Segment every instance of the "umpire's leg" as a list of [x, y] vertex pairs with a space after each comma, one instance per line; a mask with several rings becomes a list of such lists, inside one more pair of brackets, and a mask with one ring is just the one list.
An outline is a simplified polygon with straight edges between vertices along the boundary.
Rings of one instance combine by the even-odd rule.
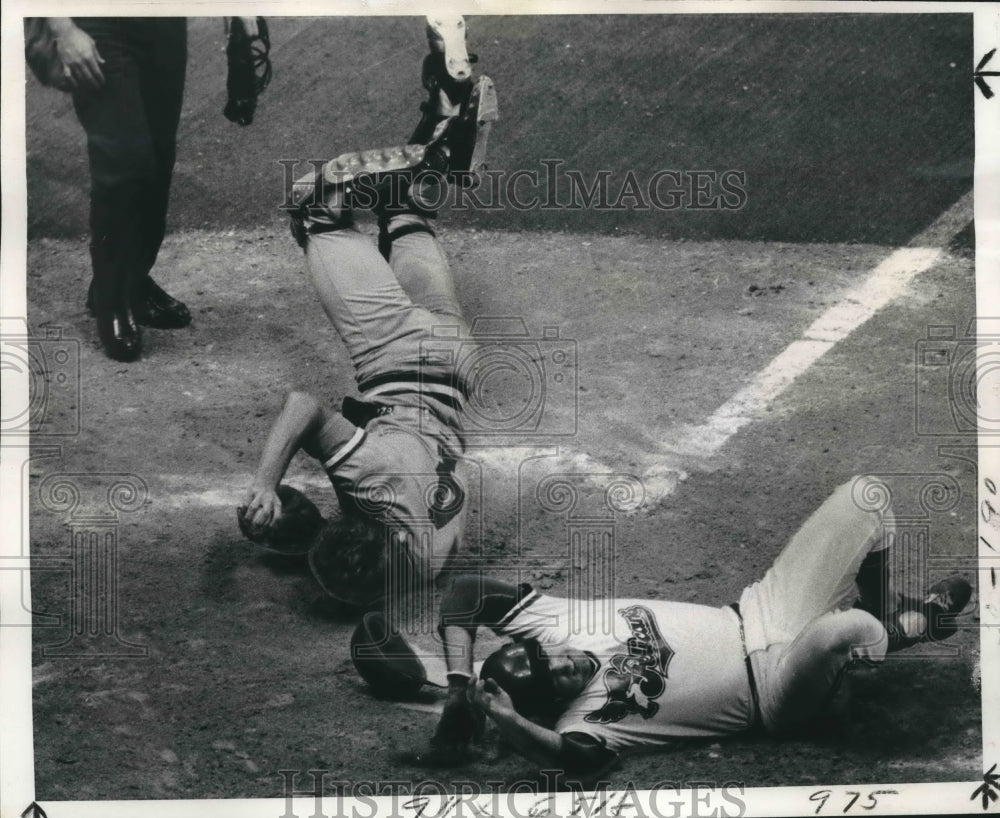
[[75, 22], [92, 37], [104, 61], [102, 68], [105, 81], [100, 89], [80, 89], [72, 95], [76, 113], [86, 133], [91, 179], [90, 205], [91, 255], [93, 275], [90, 305], [97, 314], [99, 330], [109, 356], [128, 361], [139, 354], [139, 335], [131, 316], [135, 279], [144, 262], [140, 243], [143, 196], [155, 177], [156, 159], [142, 98], [136, 52], [129, 20], [122, 18], [75, 18]]
[[141, 230], [142, 260], [141, 277], [145, 278], [153, 266], [165, 233], [169, 197], [176, 154], [176, 141], [182, 106], [187, 60], [187, 22], [185, 18], [144, 18], [134, 22], [138, 28], [136, 38], [141, 47], [138, 63], [140, 70], [140, 88], [155, 161], [154, 177], [144, 197]]

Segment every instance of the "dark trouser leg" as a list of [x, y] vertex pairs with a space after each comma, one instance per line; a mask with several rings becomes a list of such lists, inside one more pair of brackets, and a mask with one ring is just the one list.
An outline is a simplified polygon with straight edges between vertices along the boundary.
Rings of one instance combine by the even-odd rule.
[[103, 87], [94, 91], [80, 91], [74, 94], [74, 107], [87, 136], [91, 181], [91, 256], [93, 269], [92, 306], [97, 314], [99, 332], [110, 356], [128, 361], [139, 355], [140, 340], [130, 310], [134, 297], [134, 288], [142, 263], [142, 253], [138, 241], [142, 195], [155, 174], [155, 160], [141, 97], [137, 65], [129, 39], [128, 22], [115, 18], [85, 18], [76, 21], [93, 38], [104, 61], [102, 68], [105, 79]]
[[148, 190], [143, 198], [140, 235], [143, 271], [147, 275], [153, 266], [165, 233], [170, 189], [176, 154], [176, 140], [182, 105], [186, 66], [186, 20], [182, 18], [149, 18], [141, 21], [141, 29], [136, 38], [143, 52], [139, 60], [139, 85], [155, 163], [154, 175]]
[[170, 190], [176, 152], [176, 139], [182, 105], [186, 66], [186, 20], [182, 18], [149, 18], [138, 21], [136, 38], [144, 50], [140, 62], [140, 86], [155, 162], [154, 176], [143, 200], [139, 238], [141, 263], [136, 310], [140, 323], [161, 328], [183, 327], [190, 323], [190, 314], [185, 305], [169, 296], [148, 275], [154, 265], [165, 233]]

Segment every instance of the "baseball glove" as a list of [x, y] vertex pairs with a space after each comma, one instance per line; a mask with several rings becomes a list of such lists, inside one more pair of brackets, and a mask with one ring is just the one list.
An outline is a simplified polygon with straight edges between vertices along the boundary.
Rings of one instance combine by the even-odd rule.
[[419, 658], [401, 635], [390, 630], [384, 614], [377, 610], [366, 613], [352, 635], [351, 644], [351, 655], [355, 666], [361, 676], [369, 685], [376, 696], [396, 700], [412, 698], [427, 681], [426, 669]]
[[234, 18], [231, 24], [226, 52], [228, 65], [227, 86], [228, 98], [224, 111], [225, 118], [242, 126], [252, 124], [259, 94], [266, 88], [271, 79], [272, 69], [269, 56], [270, 44], [268, 28], [264, 18], [257, 17], [258, 34], [254, 37], [248, 36], [239, 18]]
[[237, 519], [240, 530], [247, 539], [273, 552], [285, 555], [304, 555], [308, 552], [325, 521], [317, 506], [301, 492], [291, 486], [282, 484], [278, 486], [277, 493], [282, 505], [281, 516], [276, 524], [268, 527], [256, 526], [246, 518], [246, 507], [240, 506], [237, 510]]

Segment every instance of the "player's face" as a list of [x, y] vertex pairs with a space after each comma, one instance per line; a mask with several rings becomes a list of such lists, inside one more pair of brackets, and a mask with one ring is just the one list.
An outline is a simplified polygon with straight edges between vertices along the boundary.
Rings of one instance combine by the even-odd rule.
[[545, 651], [556, 697], [563, 699], [571, 699], [580, 694], [599, 669], [599, 663], [592, 653], [564, 648], [547, 646]]

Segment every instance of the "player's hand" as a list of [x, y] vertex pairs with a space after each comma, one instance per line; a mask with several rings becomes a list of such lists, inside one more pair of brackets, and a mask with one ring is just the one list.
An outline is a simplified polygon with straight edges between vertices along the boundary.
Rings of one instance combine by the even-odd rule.
[[275, 526], [282, 516], [282, 504], [274, 487], [251, 487], [245, 494], [240, 506], [240, 514], [244, 521], [253, 529], [261, 530]]
[[482, 739], [485, 716], [472, 702], [465, 690], [451, 693], [445, 704], [443, 713], [430, 743], [431, 753], [428, 758], [436, 766], [455, 766], [465, 763], [469, 760], [469, 745]]
[[480, 738], [483, 727], [483, 715], [466, 695], [449, 697], [431, 742], [433, 747], [463, 749], [471, 742]]
[[485, 679], [477, 682], [473, 695], [473, 703], [492, 717], [511, 716], [516, 712], [510, 697], [493, 679]]
[[84, 31], [72, 23], [53, 23], [52, 26], [59, 58], [63, 64], [67, 87], [72, 90], [96, 90], [104, 86], [104, 76], [100, 67], [104, 62], [92, 38]]

